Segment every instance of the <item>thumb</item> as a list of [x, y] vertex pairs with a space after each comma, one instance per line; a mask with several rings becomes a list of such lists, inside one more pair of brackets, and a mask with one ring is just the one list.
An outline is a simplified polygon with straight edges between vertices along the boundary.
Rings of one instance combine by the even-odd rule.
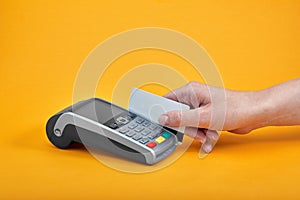
[[205, 109], [201, 108], [196, 108], [198, 109], [186, 110], [181, 110], [183, 111], [177, 110], [168, 112], [161, 115], [158, 120], [161, 125], [172, 126], [170, 127], [186, 126], [193, 127], [208, 128], [210, 121], [210, 115], [206, 114], [208, 113]]

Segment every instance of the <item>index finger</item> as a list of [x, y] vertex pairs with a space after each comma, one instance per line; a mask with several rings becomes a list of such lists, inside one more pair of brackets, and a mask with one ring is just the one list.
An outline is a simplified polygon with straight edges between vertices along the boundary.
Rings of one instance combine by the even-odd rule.
[[164, 97], [165, 97], [172, 100], [182, 103], [186, 104], [193, 108], [198, 107], [199, 103], [196, 93], [193, 88], [193, 87], [190, 83], [188, 84], [187, 84], [182, 87], [175, 89], [164, 95]]

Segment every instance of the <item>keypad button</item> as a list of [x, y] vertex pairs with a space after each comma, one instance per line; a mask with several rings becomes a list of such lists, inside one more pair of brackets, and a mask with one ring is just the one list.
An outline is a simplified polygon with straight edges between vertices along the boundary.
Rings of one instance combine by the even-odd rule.
[[145, 144], [150, 141], [149, 140], [148, 138], [141, 138], [143, 139], [139, 140], [140, 143]]
[[156, 138], [155, 142], [159, 143], [157, 144], [164, 142], [165, 140], [165, 138], [161, 136], [157, 137], [159, 138]]
[[139, 134], [135, 134], [132, 138], [135, 140], [138, 140], [142, 138], [143, 137]]
[[117, 123], [113, 123], [108, 126], [113, 129], [119, 128], [118, 127]]
[[131, 136], [135, 135], [135, 132], [133, 131], [128, 131], [130, 132], [126, 133], [126, 136], [133, 137]]
[[123, 134], [128, 132], [130, 130], [125, 127], [123, 127], [118, 130], [120, 133], [124, 133]]
[[145, 120], [141, 118], [137, 118], [136, 121], [136, 123], [140, 124], [144, 122]]
[[130, 121], [128, 119], [122, 116], [120, 118], [119, 116], [116, 120], [117, 122], [122, 124], [126, 124]]
[[148, 135], [151, 131], [148, 129], [146, 129], [142, 131], [141, 134], [144, 135]]
[[153, 139], [159, 135], [152, 133], [148, 135], [147, 134], [148, 138]]
[[167, 132], [163, 132], [162, 136], [167, 139], [167, 138], [171, 137], [171, 133]]
[[128, 128], [133, 129], [139, 125], [134, 122], [132, 124], [131, 122], [128, 126]]
[[147, 146], [150, 148], [154, 148], [157, 144], [155, 142], [151, 142], [146, 145]]
[[152, 124], [149, 126], [150, 131], [151, 130], [154, 130], [158, 127], [156, 125]]
[[141, 126], [139, 126], [134, 129], [136, 132], [140, 132], [145, 129]]
[[155, 133], [153, 134], [159, 134], [163, 131], [161, 130], [163, 129], [157, 128], [151, 132]]
[[146, 127], [148, 127], [151, 123], [149, 121], [145, 121], [142, 125]]

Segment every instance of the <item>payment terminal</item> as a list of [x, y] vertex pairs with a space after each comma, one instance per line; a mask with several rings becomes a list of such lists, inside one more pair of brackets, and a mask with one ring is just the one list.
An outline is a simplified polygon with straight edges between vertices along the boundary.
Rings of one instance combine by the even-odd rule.
[[178, 144], [182, 139], [183, 133], [178, 132], [151, 122], [140, 116], [125, 109], [99, 98], [92, 98], [87, 100], [81, 101], [61, 111], [50, 118], [47, 123], [46, 127], [47, 137], [56, 147], [64, 149], [69, 147], [73, 142], [82, 143], [87, 146], [106, 151], [115, 155], [141, 163], [152, 165], [168, 157], [175, 149]]

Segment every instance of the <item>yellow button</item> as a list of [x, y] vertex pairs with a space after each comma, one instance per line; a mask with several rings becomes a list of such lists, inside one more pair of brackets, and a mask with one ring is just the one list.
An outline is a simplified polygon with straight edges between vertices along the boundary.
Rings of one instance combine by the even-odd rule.
[[158, 143], [163, 143], [161, 142], [165, 141], [165, 138], [161, 136], [159, 137], [154, 141]]

